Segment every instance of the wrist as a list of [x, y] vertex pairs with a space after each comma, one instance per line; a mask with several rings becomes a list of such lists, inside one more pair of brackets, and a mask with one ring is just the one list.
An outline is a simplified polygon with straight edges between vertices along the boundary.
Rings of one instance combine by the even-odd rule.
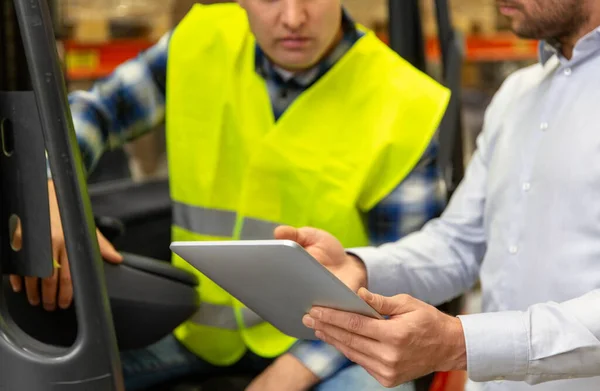
[[445, 336], [443, 338], [442, 343], [446, 348], [442, 361], [437, 371], [445, 372], [448, 371], [467, 371], [467, 362], [466, 343], [462, 323], [459, 318], [448, 316], [448, 321], [446, 327], [446, 332], [441, 334]]
[[320, 379], [306, 366], [296, 357], [291, 354], [284, 354], [276, 360], [274, 365], [278, 370], [281, 377], [284, 378], [286, 383], [296, 385], [295, 389], [301, 389], [303, 390], [308, 389], [319, 383]]
[[362, 287], [368, 289], [368, 275], [365, 263], [360, 258], [353, 254], [347, 253], [346, 257], [348, 261], [352, 266], [355, 271], [358, 281], [359, 287], [358, 285], [357, 290]]

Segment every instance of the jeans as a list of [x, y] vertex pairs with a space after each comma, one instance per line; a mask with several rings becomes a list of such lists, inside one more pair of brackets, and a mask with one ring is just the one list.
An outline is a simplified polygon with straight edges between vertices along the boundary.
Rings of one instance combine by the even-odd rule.
[[[263, 371], [272, 361], [252, 354], [248, 354], [232, 367], [216, 367], [199, 358], [179, 343], [172, 334], [155, 344], [140, 350], [122, 352], [121, 357], [124, 378], [127, 391], [140, 391], [147, 388], [189, 377], [200, 378], [207, 378], [215, 376], [244, 375], [254, 375]], [[382, 386], [360, 366], [354, 365], [347, 368], [316, 386], [314, 391], [337, 391], [390, 390]], [[391, 389], [399, 391], [414, 391], [413, 385], [409, 383]]]

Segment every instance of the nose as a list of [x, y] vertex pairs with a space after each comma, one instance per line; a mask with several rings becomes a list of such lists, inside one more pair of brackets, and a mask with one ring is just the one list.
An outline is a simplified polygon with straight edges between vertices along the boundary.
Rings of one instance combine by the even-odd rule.
[[301, 28], [306, 22], [308, 15], [306, 8], [304, 4], [304, 0], [284, 0], [283, 3], [282, 17], [282, 21], [285, 27], [293, 31]]

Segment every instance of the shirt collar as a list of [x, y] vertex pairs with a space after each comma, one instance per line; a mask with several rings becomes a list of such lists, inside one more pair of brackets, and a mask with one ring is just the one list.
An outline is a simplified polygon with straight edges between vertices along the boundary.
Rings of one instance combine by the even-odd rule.
[[[592, 53], [600, 49], [600, 26], [596, 29], [589, 33], [578, 41], [574, 49], [573, 55], [573, 59], [581, 58]], [[539, 60], [542, 65], [545, 65], [552, 57], [556, 55], [562, 58], [560, 51], [560, 43], [548, 40], [540, 41], [539, 48]]]
[[255, 64], [256, 70], [262, 77], [267, 78], [276, 77], [282, 79], [283, 83], [294, 82], [302, 86], [307, 87], [315, 81], [341, 58], [352, 46], [358, 39], [360, 34], [354, 21], [345, 8], [342, 8], [342, 27], [344, 35], [342, 39], [329, 55], [320, 61], [320, 63], [309, 69], [300, 73], [295, 73], [281, 69], [271, 62], [257, 43], [255, 50]]

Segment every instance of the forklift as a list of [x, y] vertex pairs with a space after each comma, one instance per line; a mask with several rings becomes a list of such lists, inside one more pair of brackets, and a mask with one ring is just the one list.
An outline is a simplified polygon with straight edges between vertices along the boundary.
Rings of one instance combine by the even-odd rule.
[[[0, 239], [0, 273], [3, 279], [0, 294], [0, 390], [54, 391], [125, 390], [118, 351], [145, 347], [161, 339], [196, 312], [200, 304], [196, 291], [197, 277], [171, 265], [169, 252], [171, 207], [167, 180], [135, 184], [129, 179], [88, 185], [78, 149], [67, 100], [64, 77], [57, 53], [53, 26], [56, 15], [56, 2], [45, 0], [0, 0]], [[460, 83], [462, 59], [458, 37], [450, 22], [447, 0], [430, 0], [436, 3], [443, 74], [441, 81], [453, 91], [450, 105], [439, 129], [440, 153], [438, 161], [448, 197], [462, 178]], [[69, 310], [46, 312], [41, 306], [31, 307], [23, 293], [13, 293], [7, 277], [12, 274], [45, 278], [53, 273], [46, 163], [47, 156], [55, 185], [67, 249], [71, 263], [75, 301]], [[417, 0], [389, 0], [390, 18], [390, 46], [416, 67], [425, 71], [424, 43]], [[159, 390], [243, 390], [251, 378], [223, 378], [164, 385]], [[106, 264], [101, 258], [95, 234], [96, 226], [125, 257], [121, 265]], [[417, 381], [418, 391], [428, 391], [432, 381], [432, 374]], [[458, 313], [459, 299], [439, 307], [450, 313]], [[17, 226], [22, 230], [22, 246], [15, 248], [12, 239]]]

